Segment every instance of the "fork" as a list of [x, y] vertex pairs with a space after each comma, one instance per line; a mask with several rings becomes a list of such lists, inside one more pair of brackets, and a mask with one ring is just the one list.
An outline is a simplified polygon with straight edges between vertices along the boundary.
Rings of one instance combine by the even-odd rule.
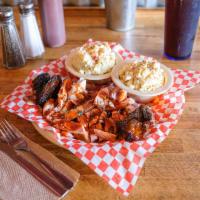
[[52, 176], [58, 180], [60, 184], [62, 184], [65, 188], [66, 190], [72, 188], [73, 186], [73, 184], [71, 180], [70, 180], [58, 171], [52, 168], [47, 162], [42, 159], [36, 154], [34, 153], [28, 145], [27, 141], [22, 137], [20, 132], [15, 126], [11, 124], [6, 120], [5, 120], [0, 123], [0, 131], [3, 138], [5, 142], [14, 147], [15, 150], [20, 150], [25, 151], [31, 154], [32, 156], [48, 174]]

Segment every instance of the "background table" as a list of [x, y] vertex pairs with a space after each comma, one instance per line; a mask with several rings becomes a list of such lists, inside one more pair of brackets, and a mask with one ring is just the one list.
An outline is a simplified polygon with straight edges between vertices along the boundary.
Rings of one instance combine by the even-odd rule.
[[[69, 200], [86, 200], [90, 199], [94, 200], [115, 199], [154, 200], [195, 200], [200, 199], [200, 85], [186, 93], [186, 102], [184, 113], [170, 135], [147, 160], [145, 164], [135, 188], [127, 199], [114, 190], [105, 182], [77, 158], [71, 153], [52, 144], [40, 136], [30, 123], [18, 117], [3, 110], [0, 110], [0, 119], [6, 118], [11, 121], [28, 137], [50, 151], [81, 174], [80, 180], [76, 188], [64, 199]], [[63, 47], [57, 48], [46, 48], [46, 52], [42, 59], [30, 61], [27, 62], [26, 67], [15, 70], [10, 70], [0, 67], [0, 99], [11, 93], [13, 89], [23, 81], [30, 71], [50, 61], [58, 58], [70, 51], [69, 50], [82, 44], [89, 38], [96, 40], [114, 41], [120, 43], [125, 47], [130, 50], [154, 57], [169, 67], [174, 68], [200, 70], [200, 31], [197, 35], [191, 59], [183, 61], [171, 61], [166, 59], [163, 55], [164, 12], [162, 9], [150, 10], [137, 10], [136, 26], [134, 30], [124, 33], [116, 32], [106, 29], [105, 22], [105, 11], [102, 9], [79, 9], [69, 8], [65, 10], [67, 37], [67, 42]], [[19, 24], [19, 17], [17, 12], [15, 12], [18, 26]], [[0, 59], [3, 59], [1, 53]]]

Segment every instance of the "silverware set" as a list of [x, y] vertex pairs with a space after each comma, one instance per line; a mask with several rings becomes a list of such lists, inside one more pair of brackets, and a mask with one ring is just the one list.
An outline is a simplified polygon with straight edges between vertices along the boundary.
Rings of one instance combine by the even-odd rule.
[[[73, 187], [73, 184], [71, 180], [70, 180], [60, 172], [54, 169], [49, 163], [42, 159], [36, 154], [32, 151], [27, 142], [22, 136], [21, 132], [13, 125], [6, 120], [3, 120], [0, 124], [0, 151], [2, 151], [12, 158], [14, 160], [34, 177], [44, 185], [58, 196], [61, 196], [65, 194], [69, 189]], [[29, 153], [32, 157], [41, 167], [46, 173], [40, 170], [25, 158], [18, 153], [22, 151]]]

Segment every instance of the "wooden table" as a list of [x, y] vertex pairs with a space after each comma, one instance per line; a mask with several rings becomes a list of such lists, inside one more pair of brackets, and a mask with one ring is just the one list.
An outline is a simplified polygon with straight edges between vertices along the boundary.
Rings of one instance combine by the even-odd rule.
[[[123, 199], [146, 200], [186, 200], [195, 200], [200, 199], [200, 85], [186, 93], [186, 103], [184, 112], [178, 123], [169, 136], [146, 161], [138, 181], [134, 190], [127, 199], [114, 190], [105, 182], [77, 158], [69, 152], [58, 147], [52, 144], [40, 136], [30, 123], [10, 113], [0, 110], [0, 119], [7, 117], [9, 121], [11, 121], [31, 139], [47, 149], [63, 161], [78, 171], [81, 175], [80, 181], [74, 190], [66, 198], [66, 200], [86, 200]], [[105, 11], [100, 9], [65, 9], [67, 36], [67, 42], [63, 47], [57, 48], [46, 48], [46, 52], [43, 58], [38, 60], [28, 61], [26, 67], [16, 70], [10, 70], [0, 67], [0, 99], [6, 96], [18, 85], [23, 81], [30, 71], [52, 60], [56, 59], [65, 54], [71, 49], [83, 44], [88, 38], [92, 38], [96, 40], [115, 41], [120, 43], [130, 50], [154, 57], [171, 68], [175, 68], [200, 70], [200, 31], [197, 35], [192, 57], [184, 61], [171, 61], [163, 57], [163, 37], [164, 11], [159, 9], [157, 10], [137, 10], [136, 29], [124, 33], [116, 32], [106, 29], [105, 22]], [[15, 12], [17, 20], [19, 26], [18, 14]]]

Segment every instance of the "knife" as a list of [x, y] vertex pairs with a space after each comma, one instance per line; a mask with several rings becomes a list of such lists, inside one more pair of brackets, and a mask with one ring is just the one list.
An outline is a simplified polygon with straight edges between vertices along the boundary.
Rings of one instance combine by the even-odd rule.
[[38, 169], [34, 166], [28, 161], [24, 158], [15, 152], [15, 151], [12, 147], [5, 143], [1, 143], [0, 141], [0, 151], [4, 152], [4, 153], [12, 159], [22, 167], [28, 172], [35, 178], [39, 181], [44, 185], [56, 195], [60, 197], [64, 195], [66, 193], [66, 189], [65, 189], [57, 183], [52, 179]]

